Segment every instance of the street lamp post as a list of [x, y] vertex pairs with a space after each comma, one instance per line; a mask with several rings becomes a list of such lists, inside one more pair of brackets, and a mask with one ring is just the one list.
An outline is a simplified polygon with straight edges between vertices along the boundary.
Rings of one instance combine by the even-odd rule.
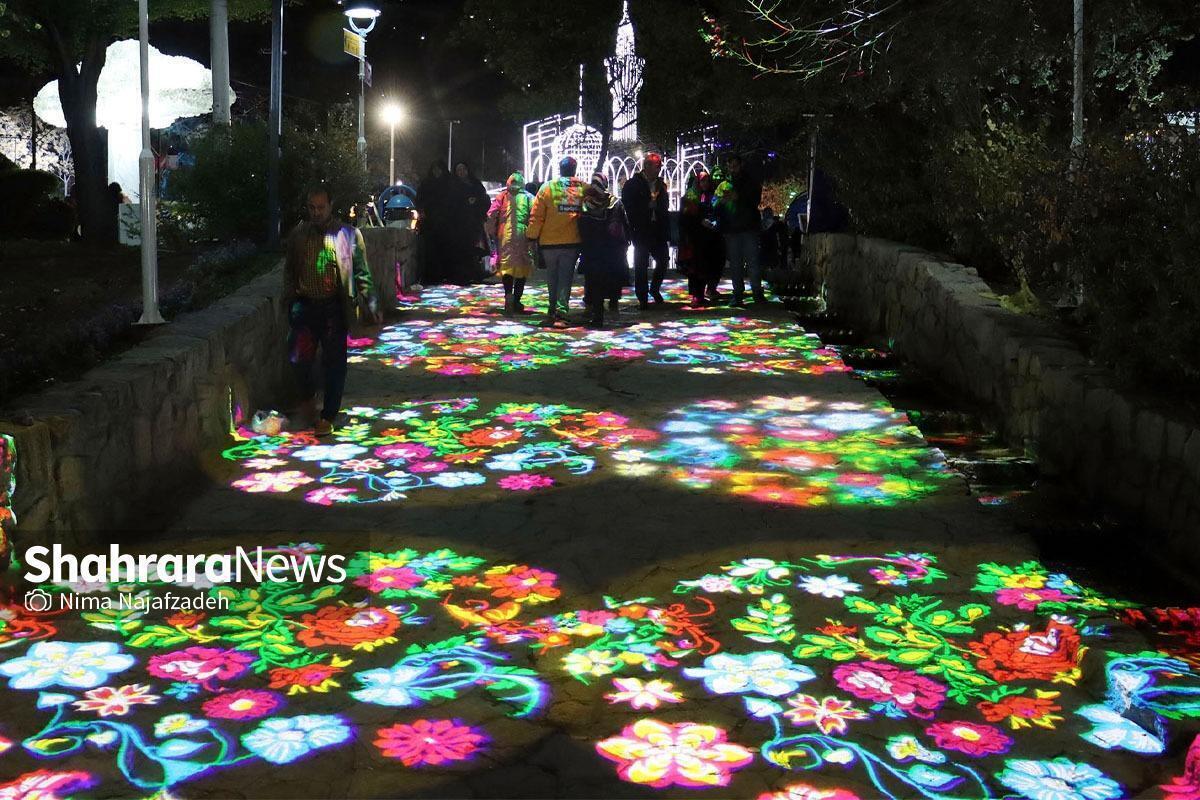
[[390, 134], [389, 184], [394, 186], [396, 182], [395, 173], [395, 136], [396, 126], [404, 120], [405, 113], [403, 107], [396, 104], [386, 106], [383, 110], [382, 116], [385, 123], [389, 126]]
[[461, 124], [461, 120], [449, 120], [449, 138], [448, 145], [447, 168], [452, 171], [454, 166], [453, 161], [453, 132], [455, 124]]
[[366, 150], [365, 123], [365, 106], [366, 56], [366, 37], [374, 28], [381, 13], [380, 9], [372, 2], [359, 2], [355, 0], [342, 0], [345, 7], [344, 13], [352, 30], [363, 39], [362, 51], [359, 56], [359, 70], [360, 92], [358, 110], [358, 132], [357, 147], [360, 158], [365, 158]]
[[146, 325], [164, 323], [158, 306], [157, 243], [155, 204], [155, 164], [151, 145], [149, 74], [148, 15], [148, 0], [139, 0], [140, 78], [140, 86], [142, 113], [142, 148], [139, 160], [142, 283], [143, 295], [143, 311], [138, 323]]

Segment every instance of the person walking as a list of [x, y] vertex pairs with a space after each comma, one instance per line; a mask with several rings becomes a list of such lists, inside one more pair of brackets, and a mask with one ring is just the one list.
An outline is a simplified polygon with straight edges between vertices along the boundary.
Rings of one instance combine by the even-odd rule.
[[[621, 199], [630, 226], [634, 250], [635, 291], [641, 310], [649, 307], [648, 299], [652, 296], [656, 305], [663, 304], [661, 289], [669, 259], [669, 219], [668, 186], [661, 176], [663, 162], [662, 155], [651, 151], [643, 157], [642, 168], [626, 181], [621, 191]], [[653, 277], [649, 276], [649, 262], [652, 257], [654, 261]]]
[[523, 313], [524, 309], [521, 300], [526, 281], [532, 272], [531, 244], [526, 236], [534, 197], [524, 190], [524, 178], [521, 172], [515, 172], [507, 179], [506, 190], [498, 195], [489, 208], [485, 225], [486, 234], [496, 240], [496, 248], [493, 257], [493, 267], [502, 277], [505, 295], [505, 316]]
[[763, 270], [779, 269], [788, 267], [788, 252], [789, 240], [788, 229], [782, 220], [776, 216], [773, 209], [769, 207], [764, 207], [761, 212], [760, 239], [760, 263]]
[[583, 183], [575, 177], [578, 165], [574, 157], [566, 156], [559, 162], [560, 177], [543, 185], [535, 197], [526, 236], [536, 242], [547, 272], [548, 312], [542, 326], [552, 326], [557, 321], [567, 322], [567, 313], [575, 266], [579, 256], [581, 240], [579, 234], [578, 222], [582, 207]]
[[725, 247], [723, 238], [717, 229], [713, 204], [715, 187], [713, 177], [706, 171], [700, 171], [689, 178], [687, 190], [681, 204], [678, 262], [681, 270], [688, 278], [688, 289], [694, 307], [714, 304], [719, 297], [717, 290], [725, 261]]
[[627, 252], [630, 240], [628, 223], [621, 201], [610, 194], [608, 178], [602, 173], [596, 172], [583, 195], [583, 209], [578, 223], [582, 242], [580, 264], [580, 272], [584, 275], [585, 287], [584, 300], [589, 312], [586, 325], [598, 329], [603, 327], [605, 302], [619, 295], [627, 269]]
[[347, 336], [353, 316], [360, 307], [377, 319], [378, 309], [361, 231], [334, 218], [332, 196], [327, 187], [317, 186], [307, 193], [308, 220], [298, 224], [289, 235], [285, 262], [283, 296], [289, 315], [290, 328], [288, 350], [302, 398], [297, 414], [300, 425], [307, 425], [316, 415], [316, 381], [312, 370], [320, 349], [324, 381], [323, 408], [314, 426], [315, 435], [326, 436], [332, 433], [334, 422], [340, 410], [347, 372]]
[[762, 287], [759, 254], [761, 223], [759, 208], [761, 203], [762, 185], [750, 172], [740, 156], [733, 155], [727, 163], [727, 178], [717, 188], [715, 201], [721, 231], [724, 235], [734, 288], [732, 307], [744, 307], [745, 279], [749, 277], [755, 302], [766, 302]]

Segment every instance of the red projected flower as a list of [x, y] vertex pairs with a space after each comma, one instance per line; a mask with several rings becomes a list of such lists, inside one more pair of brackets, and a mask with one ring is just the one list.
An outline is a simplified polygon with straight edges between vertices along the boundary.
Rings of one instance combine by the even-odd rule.
[[473, 727], [463, 724], [458, 720], [430, 720], [420, 719], [410, 724], [398, 724], [380, 729], [374, 743], [386, 758], [398, 759], [407, 766], [438, 765], [470, 759], [488, 742], [487, 736]]

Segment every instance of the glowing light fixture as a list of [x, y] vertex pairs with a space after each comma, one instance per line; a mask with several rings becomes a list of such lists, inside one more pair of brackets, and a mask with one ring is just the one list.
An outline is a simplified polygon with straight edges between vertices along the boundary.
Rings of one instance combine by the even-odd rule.
[[[140, 199], [138, 162], [141, 148], [141, 114], [139, 41], [123, 40], [109, 45], [98, 85], [96, 124], [109, 130], [109, 149], [108, 166], [109, 180], [117, 182], [135, 202]], [[158, 129], [167, 127], [179, 119], [211, 113], [213, 99], [211, 71], [191, 58], [166, 55], [151, 45], [149, 49], [150, 67], [150, 90], [149, 105], [150, 127]], [[34, 111], [43, 121], [65, 128], [66, 122], [59, 99], [58, 81], [45, 84], [34, 100]], [[230, 102], [235, 100], [231, 89]]]

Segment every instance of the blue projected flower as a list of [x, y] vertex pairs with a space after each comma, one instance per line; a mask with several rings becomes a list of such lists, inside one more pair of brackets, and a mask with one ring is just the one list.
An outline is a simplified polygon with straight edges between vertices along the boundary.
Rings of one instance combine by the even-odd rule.
[[339, 744], [351, 738], [351, 731], [341, 717], [334, 715], [303, 715], [290, 718], [274, 718], [265, 720], [256, 729], [241, 737], [242, 744], [249, 750], [267, 761], [277, 764], [291, 763], [314, 750]]
[[135, 663], [134, 657], [120, 652], [120, 645], [111, 642], [80, 643], [41, 641], [33, 644], [25, 656], [13, 659], [0, 664], [0, 673], [10, 678], [9, 687], [13, 689], [40, 689], [56, 685], [77, 688], [93, 688], [105, 683], [110, 675], [126, 670]]
[[686, 668], [682, 673], [687, 677], [702, 680], [708, 690], [717, 694], [734, 694], [752, 692], [777, 697], [794, 692], [802, 682], [813, 680], [817, 676], [809, 667], [795, 663], [781, 653], [761, 651], [745, 655], [719, 654], [707, 657], [702, 668]]
[[1122, 795], [1121, 787], [1092, 766], [1073, 762], [1062, 756], [1052, 760], [1042, 761], [1011, 759], [1006, 762], [1006, 768], [996, 776], [998, 781], [1028, 800], [1112, 800]]
[[367, 452], [367, 448], [362, 446], [346, 443], [331, 445], [314, 445], [302, 448], [294, 452], [291, 456], [303, 461], [344, 461]]
[[400, 707], [414, 705], [418, 703], [409, 690], [413, 683], [432, 672], [434, 668], [427, 666], [398, 665], [391, 668], [378, 668], [356, 673], [355, 677], [363, 684], [364, 688], [350, 692], [352, 696], [361, 701], [388, 706]]
[[450, 472], [435, 475], [429, 479], [431, 483], [446, 488], [458, 488], [466, 486], [483, 485], [486, 481], [486, 477], [482, 474], [470, 472]]

